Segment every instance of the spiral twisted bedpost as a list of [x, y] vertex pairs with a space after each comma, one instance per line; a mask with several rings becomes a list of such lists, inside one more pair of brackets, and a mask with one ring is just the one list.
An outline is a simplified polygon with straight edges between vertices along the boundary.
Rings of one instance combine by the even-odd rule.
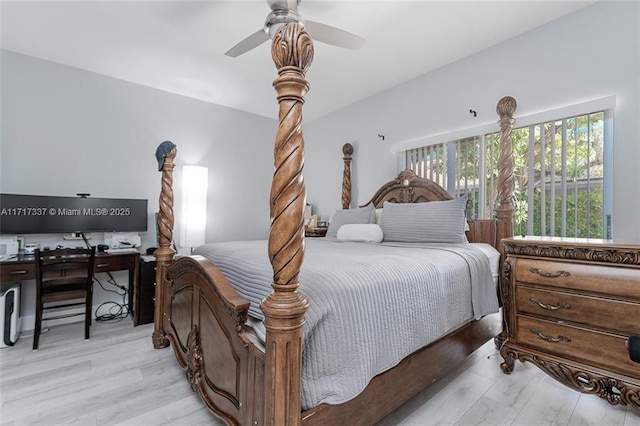
[[164, 295], [164, 286], [162, 285], [165, 274], [166, 268], [172, 260], [175, 252], [171, 247], [173, 236], [174, 219], [173, 210], [174, 199], [173, 192], [173, 170], [175, 166], [174, 159], [177, 153], [177, 148], [174, 146], [166, 156], [162, 167], [161, 192], [159, 199], [159, 212], [157, 218], [157, 230], [158, 248], [154, 253], [156, 260], [156, 275], [154, 319], [154, 330], [152, 337], [154, 348], [163, 348], [168, 346], [169, 342], [164, 331], [163, 325], [165, 312], [163, 307]]
[[343, 173], [342, 194], [342, 209], [349, 209], [351, 204], [351, 165], [353, 150], [353, 146], [349, 143], [345, 143], [342, 149], [343, 153], [344, 169]]
[[301, 419], [301, 399], [302, 328], [308, 303], [297, 290], [299, 286], [298, 276], [304, 255], [304, 213], [306, 194], [302, 171], [304, 163], [304, 142], [302, 132], [302, 106], [309, 87], [304, 75], [313, 60], [313, 44], [303, 26], [297, 23], [288, 23], [279, 29], [272, 41], [272, 56], [279, 75], [273, 83], [279, 104], [279, 125], [274, 146], [274, 163], [275, 169], [270, 194], [271, 226], [268, 244], [269, 255], [274, 274], [273, 291], [262, 303], [262, 309], [265, 314], [266, 338], [265, 382], [266, 408], [266, 423], [270, 425], [298, 425]]
[[[497, 241], [499, 242], [504, 238], [513, 236], [513, 224], [515, 208], [513, 203], [514, 179], [514, 167], [513, 150], [511, 134], [514, 122], [513, 115], [517, 106], [516, 100], [513, 97], [507, 96], [500, 99], [497, 105], [496, 110], [500, 118], [498, 122], [500, 126], [500, 146], [498, 162], [498, 181], [496, 219], [497, 217]], [[500, 253], [504, 254], [502, 244], [498, 244]]]

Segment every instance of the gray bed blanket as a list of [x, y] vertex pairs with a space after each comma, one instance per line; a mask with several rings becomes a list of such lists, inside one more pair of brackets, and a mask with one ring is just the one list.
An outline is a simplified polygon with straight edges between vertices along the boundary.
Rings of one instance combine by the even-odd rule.
[[[306, 252], [300, 275], [300, 291], [310, 304], [303, 331], [302, 405], [305, 410], [323, 403], [338, 404], [357, 396], [374, 376], [396, 365], [406, 356], [474, 318], [498, 311], [498, 303], [487, 256], [471, 244], [415, 244], [391, 243], [375, 244], [340, 242], [326, 238], [306, 239]], [[251, 302], [250, 315], [264, 320], [259, 304], [271, 292], [272, 272], [268, 257], [266, 241], [243, 241], [208, 244], [193, 251], [211, 260], [223, 273], [240, 294]]]

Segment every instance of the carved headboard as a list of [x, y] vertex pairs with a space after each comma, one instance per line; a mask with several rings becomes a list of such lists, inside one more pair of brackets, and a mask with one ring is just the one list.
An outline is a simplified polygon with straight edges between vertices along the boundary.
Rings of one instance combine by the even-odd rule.
[[444, 201], [453, 199], [452, 195], [439, 185], [429, 179], [418, 177], [411, 169], [404, 169], [395, 179], [383, 184], [373, 197], [365, 205], [372, 203], [377, 209], [383, 206], [384, 201], [399, 203], [415, 203], [433, 201]]

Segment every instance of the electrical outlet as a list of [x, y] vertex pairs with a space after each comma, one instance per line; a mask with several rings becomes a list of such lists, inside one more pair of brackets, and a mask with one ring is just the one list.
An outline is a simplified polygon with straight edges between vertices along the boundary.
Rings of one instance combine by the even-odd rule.
[[[76, 232], [72, 233], [64, 234], [63, 237], [64, 240], [82, 240], [82, 233], [78, 232]], [[92, 234], [90, 233], [85, 233], [84, 235], [86, 239], [90, 239], [92, 238]]]

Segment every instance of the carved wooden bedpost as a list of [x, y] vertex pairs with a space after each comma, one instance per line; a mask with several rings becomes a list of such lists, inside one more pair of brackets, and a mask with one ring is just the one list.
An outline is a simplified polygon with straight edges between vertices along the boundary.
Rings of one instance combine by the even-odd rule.
[[171, 246], [173, 235], [174, 218], [173, 209], [174, 200], [173, 191], [173, 170], [175, 166], [174, 159], [177, 153], [177, 149], [174, 145], [164, 157], [162, 168], [161, 193], [159, 199], [159, 212], [157, 218], [157, 230], [158, 248], [154, 253], [156, 260], [155, 300], [154, 321], [154, 330], [152, 337], [154, 348], [158, 349], [167, 347], [170, 344], [163, 327], [164, 321], [164, 286], [162, 285], [166, 272], [166, 268], [171, 262], [175, 253]]
[[304, 255], [304, 211], [306, 200], [306, 192], [302, 173], [304, 161], [304, 144], [302, 132], [302, 105], [309, 86], [304, 74], [313, 60], [313, 44], [303, 26], [297, 23], [289, 23], [282, 26], [275, 35], [272, 42], [272, 56], [279, 75], [273, 82], [279, 104], [279, 124], [274, 147], [274, 173], [270, 196], [271, 226], [268, 243], [268, 251], [274, 274], [273, 291], [263, 302], [261, 307], [265, 314], [266, 338], [265, 381], [265, 393], [266, 397], [265, 420], [267, 425], [300, 425], [301, 402], [302, 327], [308, 303], [297, 290], [299, 286], [298, 276]]
[[513, 115], [517, 106], [516, 101], [513, 97], [507, 96], [500, 99], [497, 105], [496, 110], [500, 118], [499, 122], [500, 128], [500, 148], [498, 161], [497, 206], [496, 212], [497, 224], [496, 236], [498, 244], [499, 250], [504, 261], [504, 250], [500, 242], [503, 238], [513, 236], [513, 224], [515, 208], [513, 203], [514, 179], [514, 168], [513, 151], [511, 133], [514, 122]]
[[344, 162], [343, 180], [342, 187], [342, 209], [349, 209], [351, 202], [351, 165], [353, 150], [353, 146], [349, 143], [345, 143], [342, 149], [344, 156], [343, 158]]

